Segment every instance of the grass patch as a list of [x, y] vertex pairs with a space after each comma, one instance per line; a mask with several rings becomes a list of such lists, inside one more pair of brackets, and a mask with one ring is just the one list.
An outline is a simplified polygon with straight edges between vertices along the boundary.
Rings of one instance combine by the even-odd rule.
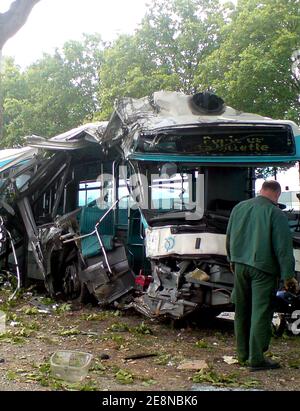
[[243, 380], [239, 385], [240, 387], [248, 389], [255, 388], [257, 388], [261, 386], [261, 382], [257, 380], [250, 378], [249, 379]]
[[142, 383], [143, 386], [148, 387], [152, 386], [157, 384], [157, 381], [153, 379], [149, 378], [151, 379], [144, 379]]
[[49, 362], [45, 362], [37, 365], [33, 365], [35, 371], [31, 372], [26, 372], [21, 374], [27, 383], [32, 382], [40, 383], [39, 384], [44, 387], [48, 387], [52, 390], [69, 391], [97, 391], [97, 386], [95, 381], [91, 380], [87, 382], [75, 383], [71, 383], [61, 380], [54, 378], [51, 374], [51, 367]]
[[94, 361], [93, 365], [90, 369], [90, 372], [96, 372], [102, 374], [106, 372], [107, 370], [107, 368], [100, 362], [96, 360], [97, 361]]
[[172, 355], [170, 354], [164, 353], [160, 353], [157, 358], [154, 360], [155, 364], [162, 365], [167, 365], [172, 359]]
[[7, 343], [19, 344], [23, 344], [25, 342], [25, 338], [29, 338], [32, 335], [33, 331], [27, 328], [23, 327], [21, 329], [13, 330], [15, 331], [8, 330], [7, 332], [0, 334], [0, 342]]
[[113, 332], [128, 332], [130, 331], [130, 327], [126, 323], [116, 322], [118, 323], [114, 323], [106, 330]]
[[82, 320], [87, 321], [102, 321], [107, 319], [108, 317], [107, 313], [106, 312], [100, 313], [82, 314], [81, 317]]
[[165, 365], [175, 365], [180, 363], [183, 359], [183, 357], [181, 356], [176, 356], [166, 353], [158, 353], [158, 355], [156, 359], [154, 361], [155, 364], [167, 366]]
[[212, 370], [202, 370], [200, 371], [195, 373], [193, 377], [192, 376], [192, 381], [196, 383], [209, 383], [213, 385], [220, 386], [237, 386], [239, 382], [238, 379], [238, 375], [233, 373], [231, 374], [224, 374], [220, 373], [220, 374]]
[[195, 343], [196, 347], [203, 349], [207, 349], [210, 348], [209, 344], [203, 339], [200, 340]]
[[133, 328], [133, 332], [138, 334], [147, 335], [152, 335], [153, 333], [152, 329], [147, 325], [143, 322], [141, 324]]
[[24, 314], [29, 315], [38, 315], [39, 313], [38, 309], [36, 307], [32, 307], [24, 306], [21, 310]]
[[292, 359], [294, 360], [289, 360], [288, 362], [288, 366], [291, 368], [296, 369], [300, 369], [300, 359]]
[[6, 378], [10, 381], [15, 381], [17, 379], [17, 375], [16, 372], [9, 370], [8, 370], [6, 374]]
[[121, 369], [120, 369], [116, 372], [115, 377], [115, 378], [119, 383], [124, 384], [133, 384], [134, 380], [134, 376], [131, 372]]
[[72, 305], [67, 303], [62, 303], [64, 304], [61, 304], [57, 306], [55, 306], [54, 311], [59, 314], [62, 313], [68, 312], [71, 311]]
[[75, 328], [65, 329], [64, 329], [58, 332], [57, 334], [61, 336], [72, 336], [81, 334], [81, 331], [77, 329], [79, 328], [73, 327]]
[[39, 331], [40, 330], [40, 326], [38, 322], [34, 321], [27, 323], [26, 326], [28, 328], [31, 330]]

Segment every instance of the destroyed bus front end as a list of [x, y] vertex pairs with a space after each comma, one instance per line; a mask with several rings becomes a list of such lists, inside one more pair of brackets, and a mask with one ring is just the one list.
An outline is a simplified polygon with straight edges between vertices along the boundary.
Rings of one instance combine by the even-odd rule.
[[[149, 273], [152, 278], [149, 286], [142, 295], [134, 299], [133, 306], [140, 312], [150, 317], [156, 318], [164, 316], [179, 319], [200, 308], [209, 308], [213, 314], [227, 310], [232, 310], [231, 295], [234, 280], [226, 254], [226, 230], [232, 208], [240, 202], [255, 197], [256, 168], [292, 166], [299, 157], [299, 129], [294, 122], [274, 120], [254, 114], [242, 113], [225, 105], [222, 99], [209, 93], [200, 93], [193, 96], [170, 92], [157, 92], [150, 98], [138, 99], [124, 99], [119, 102], [104, 135], [111, 144], [119, 141], [127, 167], [127, 185], [136, 209], [129, 214], [135, 216], [135, 250], [143, 246], [144, 258], [135, 263], [135, 273], [140, 271], [146, 279]], [[299, 225], [299, 213], [289, 212], [288, 216], [293, 232]], [[295, 255], [298, 262], [298, 248], [295, 242]]]

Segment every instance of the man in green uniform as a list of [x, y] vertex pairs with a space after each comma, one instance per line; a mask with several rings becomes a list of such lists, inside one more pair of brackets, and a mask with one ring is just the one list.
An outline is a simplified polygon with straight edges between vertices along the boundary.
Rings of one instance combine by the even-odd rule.
[[296, 287], [298, 283], [294, 276], [294, 267], [295, 263], [293, 253], [292, 240], [287, 218], [277, 205], [281, 190], [279, 183], [275, 181], [265, 181], [258, 197], [239, 203], [232, 211], [228, 225], [226, 242], [227, 254], [235, 275], [234, 282], [233, 301], [235, 305], [235, 331], [238, 359], [241, 364], [249, 363], [251, 370], [255, 370], [279, 368], [279, 364], [264, 357], [264, 352], [268, 350], [271, 337], [271, 326], [273, 314], [273, 299], [281, 276], [286, 288]]

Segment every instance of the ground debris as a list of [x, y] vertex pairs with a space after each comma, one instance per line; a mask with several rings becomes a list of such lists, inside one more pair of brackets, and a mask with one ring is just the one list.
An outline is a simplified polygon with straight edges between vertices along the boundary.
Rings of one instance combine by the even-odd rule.
[[237, 364], [238, 362], [239, 361], [235, 358], [231, 356], [224, 356], [222, 357], [224, 361], [224, 362], [230, 365]]
[[189, 360], [191, 361], [186, 361], [180, 364], [177, 368], [177, 369], [182, 370], [202, 370], [210, 368], [205, 360]]
[[124, 359], [127, 360], [141, 359], [151, 357], [158, 356], [158, 354], [156, 353], [142, 353], [138, 354], [133, 354], [125, 357]]
[[[28, 303], [32, 296], [22, 294], [12, 303], [0, 305], [0, 309], [7, 313], [7, 332], [0, 337], [1, 358], [5, 358], [5, 363], [0, 365], [0, 390], [20, 391], [85, 391], [152, 390], [209, 391], [282, 390], [287, 391], [298, 390], [300, 382], [299, 367], [299, 357], [300, 339], [297, 335], [273, 339], [269, 355], [279, 357], [283, 367], [283, 374], [268, 372], [259, 373], [254, 376], [248, 369], [230, 365], [223, 360], [225, 356], [234, 357], [235, 343], [233, 325], [231, 321], [216, 320], [197, 327], [181, 330], [181, 339], [177, 339], [178, 329], [173, 328], [168, 322], [157, 324], [143, 319], [134, 313], [116, 316], [114, 312], [101, 310], [97, 307], [87, 307], [79, 311], [69, 311], [69, 304], [59, 304], [60, 308], [49, 315], [38, 313], [35, 307]], [[53, 352], [66, 349], [82, 351], [84, 347], [94, 355], [95, 361], [85, 381], [79, 384], [71, 385], [53, 378], [49, 369], [49, 359]], [[196, 361], [206, 362], [209, 368], [181, 369], [177, 367]], [[134, 354], [158, 354], [145, 360], [135, 359], [124, 360]], [[53, 301], [44, 297], [39, 300], [46, 305], [52, 305]], [[6, 301], [9, 296], [0, 290], [0, 296]], [[110, 357], [107, 362], [100, 355], [106, 353]], [[122, 332], [121, 325], [129, 330]]]

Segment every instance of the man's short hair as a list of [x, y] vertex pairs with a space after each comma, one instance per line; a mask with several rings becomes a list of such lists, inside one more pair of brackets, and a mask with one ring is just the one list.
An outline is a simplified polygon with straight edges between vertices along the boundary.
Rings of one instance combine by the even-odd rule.
[[265, 181], [263, 184], [261, 189], [264, 190], [270, 190], [277, 193], [280, 192], [281, 192], [281, 188], [280, 184], [276, 181], [275, 180], [271, 180], [269, 181]]

